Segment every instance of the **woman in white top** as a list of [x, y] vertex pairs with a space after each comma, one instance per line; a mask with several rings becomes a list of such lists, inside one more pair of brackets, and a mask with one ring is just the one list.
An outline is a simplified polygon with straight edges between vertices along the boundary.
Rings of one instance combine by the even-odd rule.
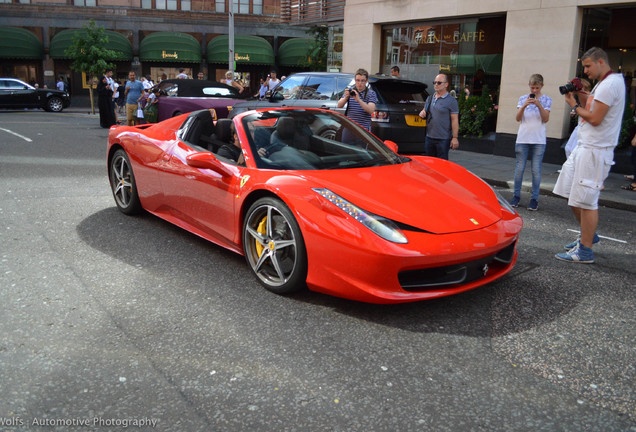
[[521, 123], [519, 128], [515, 147], [516, 155], [516, 161], [514, 179], [514, 194], [510, 204], [516, 208], [519, 204], [524, 171], [529, 154], [531, 158], [532, 182], [532, 191], [528, 210], [537, 211], [541, 179], [541, 168], [546, 146], [546, 124], [549, 120], [552, 101], [550, 97], [541, 93], [543, 86], [543, 77], [539, 74], [533, 74], [529, 81], [530, 94], [526, 94], [520, 97], [517, 107], [516, 120]]
[[240, 94], [244, 91], [244, 87], [233, 79], [233, 72], [231, 71], [227, 71], [226, 74], [226, 79], [225, 81], [227, 85], [230, 85], [238, 89]]

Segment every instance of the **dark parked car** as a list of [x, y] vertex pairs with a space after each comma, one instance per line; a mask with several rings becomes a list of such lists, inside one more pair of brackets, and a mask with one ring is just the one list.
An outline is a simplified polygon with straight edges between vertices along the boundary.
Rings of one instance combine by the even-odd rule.
[[0, 108], [41, 108], [47, 111], [60, 112], [65, 108], [70, 107], [70, 97], [68, 92], [51, 89], [44, 89], [36, 88], [16, 78], [0, 78]]
[[186, 79], [169, 79], [162, 81], [156, 85], [162, 92], [158, 104], [158, 121], [162, 121], [168, 118], [198, 110], [214, 108], [218, 118], [226, 118], [233, 105], [244, 99], [237, 89], [229, 85], [214, 81]]
[[[426, 121], [418, 117], [428, 95], [426, 84], [420, 82], [394, 78], [383, 75], [371, 75], [369, 79], [369, 86], [376, 92], [378, 100], [376, 111], [372, 117], [372, 133], [382, 140], [390, 140], [398, 144], [399, 152], [405, 154], [424, 153], [424, 146]], [[230, 117], [251, 109], [271, 107], [298, 107], [330, 109], [344, 114], [346, 105], [340, 109], [336, 108], [337, 102], [343, 95], [346, 88], [354, 85], [354, 75], [349, 73], [304, 72], [291, 75], [279, 84], [266, 99], [245, 101], [234, 105]]]

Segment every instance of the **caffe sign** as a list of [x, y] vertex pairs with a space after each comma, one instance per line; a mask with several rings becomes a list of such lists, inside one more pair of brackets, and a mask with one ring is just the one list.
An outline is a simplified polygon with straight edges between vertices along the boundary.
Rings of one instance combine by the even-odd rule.
[[419, 45], [430, 44], [438, 44], [443, 41], [447, 43], [478, 42], [485, 42], [486, 38], [485, 30], [462, 32], [456, 31], [452, 34], [443, 35], [442, 37], [438, 36], [435, 30], [431, 29], [426, 32], [426, 37], [422, 37], [425, 35], [420, 31], [415, 34], [415, 40]]

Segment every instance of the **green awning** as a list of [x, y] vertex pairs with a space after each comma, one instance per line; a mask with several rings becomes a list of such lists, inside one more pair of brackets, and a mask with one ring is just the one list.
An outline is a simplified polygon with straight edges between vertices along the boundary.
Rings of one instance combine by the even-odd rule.
[[[268, 41], [258, 36], [235, 35], [234, 40], [235, 61], [239, 64], [251, 64], [274, 65], [274, 52], [272, 47]], [[208, 63], [228, 63], [229, 39], [228, 35], [222, 35], [216, 37], [208, 43], [207, 50], [207, 59]]]
[[[109, 30], [104, 30], [104, 34], [108, 37], [108, 44], [106, 48], [115, 52], [115, 57], [107, 60], [118, 61], [128, 61], [132, 60], [132, 47], [128, 39], [120, 33]], [[68, 29], [58, 33], [52, 38], [49, 52], [52, 59], [67, 59], [70, 57], [64, 52], [73, 44], [73, 38], [76, 32], [80, 34], [85, 34], [86, 30], [82, 29]]]
[[0, 27], [0, 58], [27, 59], [36, 59], [41, 60], [43, 56], [43, 48], [42, 44], [35, 34], [25, 29], [10, 27]]
[[173, 62], [178, 63], [200, 63], [202, 59], [201, 46], [197, 39], [190, 35], [185, 33], [161, 32], [158, 32], [147, 35], [140, 43], [140, 48], [139, 52], [141, 61]]
[[286, 41], [281, 44], [278, 51], [278, 64], [281, 66], [293, 67], [294, 66], [301, 66], [301, 64], [307, 57], [308, 51], [313, 41], [309, 39], [299, 38], [294, 38]]

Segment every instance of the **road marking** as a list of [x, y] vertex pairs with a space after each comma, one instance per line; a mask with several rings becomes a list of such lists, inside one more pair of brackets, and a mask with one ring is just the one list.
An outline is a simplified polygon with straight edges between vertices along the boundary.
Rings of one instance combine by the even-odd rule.
[[33, 141], [29, 138], [12, 131], [8, 129], [0, 128], [0, 130], [4, 131], [11, 134], [23, 139], [28, 142], [32, 142]]
[[0, 163], [12, 164], [49, 165], [83, 166], [105, 166], [106, 162], [104, 160], [92, 159], [79, 159], [57, 158], [29, 157], [27, 156], [0, 156]]
[[[628, 242], [624, 240], [617, 239], [601, 235], [598, 235], [599, 238], [602, 238], [607, 240], [614, 241], [620, 243], [627, 244]], [[580, 232], [579, 230], [567, 229], [567, 230], [575, 233], [580, 234]]]

